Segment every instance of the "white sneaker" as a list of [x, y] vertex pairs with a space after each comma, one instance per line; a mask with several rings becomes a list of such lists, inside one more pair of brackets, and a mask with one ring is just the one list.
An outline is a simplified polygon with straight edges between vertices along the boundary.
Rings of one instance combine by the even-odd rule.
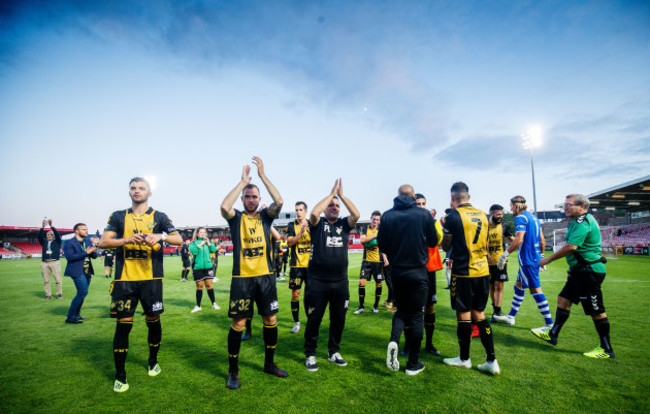
[[379, 309], [377, 308], [373, 308], [373, 313], [379, 313]]
[[284, 277], [280, 276], [275, 280], [280, 281], [284, 281], [285, 279]]
[[311, 372], [314, 372], [318, 370], [318, 367], [316, 359], [314, 356], [310, 356], [306, 358], [306, 361], [305, 365], [307, 370]]
[[212, 304], [212, 308], [216, 310], [220, 310], [220, 308], [217, 304], [216, 302]]
[[462, 360], [459, 355], [458, 357], [452, 358], [447, 358], [443, 359], [443, 363], [444, 363], [451, 366], [456, 366], [471, 369], [472, 365], [471, 363], [471, 359], [463, 360]]
[[339, 366], [345, 366], [347, 365], [347, 361], [344, 360], [340, 354], [340, 353], [337, 352], [328, 356], [328, 359], [329, 361], [334, 363]]
[[364, 308], [360, 308], [355, 311], [352, 313], [356, 315], [361, 314], [365, 312], [365, 309]]
[[496, 359], [493, 361], [486, 361], [485, 363], [477, 365], [477, 369], [480, 371], [494, 375], [497, 375], [501, 373], [500, 368]]
[[399, 371], [400, 365], [398, 357], [399, 352], [398, 347], [399, 349], [397, 342], [391, 341], [388, 345], [386, 362], [388, 369], [395, 372]]
[[202, 310], [201, 307], [197, 306], [196, 306], [191, 310], [191, 314], [192, 313], [198, 312]]
[[295, 322], [293, 328], [291, 329], [291, 333], [295, 333], [299, 332], [300, 328], [300, 322]]
[[495, 321], [499, 323], [502, 323], [510, 325], [515, 325], [515, 317], [508, 315], [502, 315], [500, 316], [494, 316]]

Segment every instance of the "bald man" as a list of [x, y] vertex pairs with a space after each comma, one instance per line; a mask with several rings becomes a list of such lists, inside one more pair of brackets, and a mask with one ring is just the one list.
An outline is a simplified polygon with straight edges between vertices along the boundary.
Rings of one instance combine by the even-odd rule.
[[426, 264], [428, 260], [428, 248], [437, 246], [438, 240], [433, 217], [428, 211], [417, 206], [414, 188], [409, 185], [401, 185], [398, 190], [398, 195], [394, 200], [394, 207], [386, 212], [381, 218], [377, 240], [379, 249], [385, 254], [392, 266], [392, 276], [394, 293], [397, 304], [397, 310], [393, 317], [391, 335], [387, 353], [387, 365], [390, 370], [399, 371], [398, 348], [399, 337], [405, 326], [411, 326], [405, 332], [409, 355], [406, 370], [407, 375], [416, 375], [424, 369], [424, 364], [419, 359], [420, 350], [423, 333], [423, 318], [429, 284]]

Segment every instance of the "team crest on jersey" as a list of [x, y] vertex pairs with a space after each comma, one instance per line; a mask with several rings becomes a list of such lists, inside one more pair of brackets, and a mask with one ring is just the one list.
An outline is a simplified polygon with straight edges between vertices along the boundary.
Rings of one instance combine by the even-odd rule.
[[342, 232], [342, 228], [336, 228], [336, 232], [339, 236]]
[[163, 310], [163, 303], [159, 301], [156, 301], [152, 306], [152, 311], [159, 311]]

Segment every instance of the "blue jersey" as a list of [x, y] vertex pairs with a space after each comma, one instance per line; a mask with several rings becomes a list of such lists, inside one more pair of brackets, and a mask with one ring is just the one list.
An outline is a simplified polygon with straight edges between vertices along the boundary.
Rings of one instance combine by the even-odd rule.
[[524, 238], [522, 243], [519, 247], [519, 266], [539, 266], [539, 262], [541, 258], [540, 251], [540, 237], [541, 228], [538, 219], [528, 211], [524, 211], [515, 218], [515, 232], [517, 233], [522, 231], [525, 232]]

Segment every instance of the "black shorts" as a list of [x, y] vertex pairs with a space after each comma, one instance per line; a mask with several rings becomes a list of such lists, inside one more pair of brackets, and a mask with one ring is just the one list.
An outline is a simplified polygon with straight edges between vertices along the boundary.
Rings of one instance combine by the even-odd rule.
[[489, 266], [490, 278], [490, 283], [499, 282], [508, 282], [507, 264], [505, 264], [503, 269], [501, 270], [500, 271], [496, 265], [491, 265]]
[[163, 303], [163, 279], [151, 279], [153, 280], [133, 281], [112, 281], [110, 291], [111, 298], [110, 313], [110, 317], [120, 319], [133, 317], [137, 308], [138, 302], [141, 302], [145, 315], [150, 316], [160, 315], [164, 312]]
[[113, 257], [106, 257], [104, 262], [104, 266], [107, 267], [113, 267], [114, 263]]
[[384, 280], [382, 272], [383, 268], [383, 263], [379, 262], [362, 261], [360, 273], [360, 279], [368, 280], [374, 278], [376, 282], [380, 282]]
[[253, 303], [257, 304], [258, 314], [264, 316], [270, 316], [278, 313], [278, 303], [277, 296], [276, 279], [273, 274], [254, 277], [233, 277], [231, 282], [230, 297], [230, 307], [228, 313], [229, 318], [240, 319], [249, 318], [253, 316]]
[[601, 285], [605, 278], [606, 274], [594, 272], [590, 270], [581, 270], [583, 271], [570, 270], [568, 274], [568, 278], [566, 283], [559, 295], [573, 303], [581, 303], [586, 315], [594, 316], [605, 313]]
[[481, 277], [458, 277], [452, 274], [450, 291], [451, 295], [451, 304], [453, 309], [457, 312], [484, 311], [489, 297], [489, 288], [490, 276], [488, 275]]
[[191, 262], [189, 258], [189, 257], [187, 258], [182, 258], [182, 267], [185, 268], [190, 268], [191, 266]]
[[436, 272], [435, 271], [431, 272], [428, 272], [428, 287], [427, 300], [426, 305], [429, 306], [437, 303], [437, 299], [436, 276]]
[[292, 290], [296, 290], [301, 289], [302, 283], [306, 280], [308, 273], [308, 268], [302, 268], [292, 267], [290, 269], [290, 273], [289, 288]]
[[211, 268], [209, 269], [194, 269], [192, 270], [194, 282], [197, 282], [202, 281], [206, 279], [211, 279], [214, 277], [214, 273], [212, 269]]

